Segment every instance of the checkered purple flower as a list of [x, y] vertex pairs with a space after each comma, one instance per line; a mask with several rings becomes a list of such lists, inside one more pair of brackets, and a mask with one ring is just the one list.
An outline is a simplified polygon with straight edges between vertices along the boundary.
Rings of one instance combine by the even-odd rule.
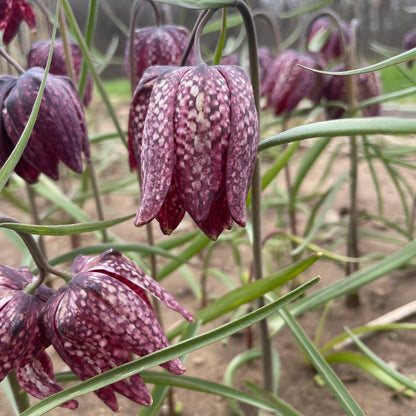
[[6, 44], [10, 43], [16, 35], [20, 25], [23, 20], [26, 22], [30, 29], [35, 29], [36, 23], [36, 17], [31, 7], [23, 0], [0, 0], [0, 31], [4, 31], [3, 36], [3, 43]]
[[[39, 286], [32, 295], [25, 290], [36, 279], [25, 266], [17, 269], [0, 265], [0, 381], [14, 369], [19, 385], [26, 391], [35, 397], [42, 399], [62, 390], [54, 378], [52, 363], [44, 349], [48, 346], [45, 342], [38, 325], [38, 318], [44, 304], [52, 295], [54, 291], [43, 285]], [[72, 400], [62, 405], [73, 409], [77, 407], [77, 403]]]
[[[71, 80], [67, 77], [48, 74], [47, 81], [39, 112], [32, 133], [16, 171], [20, 175], [29, 183], [36, 183], [39, 173], [44, 173], [56, 181], [59, 177], [58, 165], [61, 161], [76, 173], [81, 173], [83, 169], [82, 155], [88, 161], [90, 156], [87, 130], [85, 117], [82, 105], [75, 87]], [[0, 103], [2, 107], [0, 126], [0, 167], [5, 162], [19, 139], [27, 123], [45, 71], [37, 66], [30, 69], [19, 77], [4, 76], [0, 78]]]
[[[134, 35], [135, 63], [136, 79], [140, 80], [144, 72], [148, 67], [158, 65], [179, 65], [189, 40], [189, 32], [185, 27], [170, 25], [155, 26], [136, 29]], [[128, 74], [130, 71], [130, 40], [126, 44], [124, 68]], [[192, 64], [193, 56], [192, 53], [188, 59], [190, 64]]]
[[149, 68], [144, 74], [135, 92], [131, 103], [129, 119], [130, 161], [135, 154], [137, 165], [141, 167], [142, 185], [142, 198], [134, 225], [141, 226], [156, 218], [165, 234], [169, 234], [178, 226], [187, 211], [198, 226], [206, 235], [215, 240], [225, 228], [230, 229], [234, 221], [245, 227], [246, 217], [245, 204], [252, 177], [257, 152], [258, 136], [258, 120], [250, 81], [243, 69], [237, 66], [208, 66], [204, 63], [194, 67], [161, 67]]
[[[131, 360], [130, 354], [145, 355], [168, 346], [168, 342], [145, 292], [147, 292], [172, 309], [183, 315], [190, 323], [194, 319], [182, 306], [155, 281], [143, 272], [137, 265], [115, 250], [109, 250], [100, 255], [91, 257], [80, 255], [74, 261], [71, 270], [75, 275], [67, 286], [63, 287], [50, 297], [45, 307], [40, 323], [43, 332], [63, 360], [82, 381], [87, 379]], [[137, 374], [98, 390], [96, 394], [114, 411], [119, 410], [115, 391], [135, 402], [144, 405], [149, 405], [152, 399], [141, 377]], [[179, 359], [174, 359], [161, 365], [173, 374], [181, 374], [186, 370]]]
[[[27, 58], [27, 64], [28, 68], [34, 67], [36, 66], [44, 68], [46, 67], [51, 41], [47, 40], [48, 41], [39, 41], [32, 43]], [[63, 41], [61, 38], [57, 38], [54, 43], [54, 48], [49, 73], [55, 75], [68, 76], [66, 59]], [[69, 42], [76, 79], [78, 80], [80, 73], [83, 59], [81, 50], [78, 44], [70, 38]], [[88, 74], [83, 103], [88, 106], [92, 98], [92, 90], [93, 84], [91, 75]]]

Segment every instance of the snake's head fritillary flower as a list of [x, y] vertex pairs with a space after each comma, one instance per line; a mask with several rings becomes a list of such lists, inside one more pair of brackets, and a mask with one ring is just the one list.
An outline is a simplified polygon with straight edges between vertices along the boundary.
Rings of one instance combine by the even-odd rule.
[[[26, 391], [35, 397], [42, 399], [62, 390], [54, 378], [52, 363], [45, 350], [46, 345], [38, 324], [38, 320], [43, 304], [52, 296], [53, 291], [42, 284], [32, 293], [25, 290], [34, 282], [35, 278], [26, 267], [22, 267], [18, 269], [0, 265], [0, 381], [14, 369], [19, 385]], [[62, 405], [73, 409], [77, 407], [77, 403], [72, 400]]]
[[[27, 64], [28, 68], [34, 67], [36, 66], [44, 68], [46, 67], [51, 41], [47, 40], [48, 41], [39, 41], [32, 43], [27, 58]], [[49, 72], [51, 74], [65, 76], [69, 75], [68, 74], [63, 39], [57, 38], [54, 43], [54, 47], [52, 59]], [[76, 80], [79, 80], [83, 57], [79, 45], [73, 40], [69, 38], [69, 43]], [[83, 102], [87, 107], [92, 100], [92, 90], [93, 84], [91, 75], [88, 75]]]
[[294, 50], [285, 50], [278, 55], [273, 61], [261, 86], [261, 95], [268, 97], [266, 107], [272, 109], [276, 115], [291, 112], [303, 98], [314, 98], [320, 94], [321, 86], [320, 75], [301, 66], [316, 69], [321, 69], [319, 60], [313, 55], [300, 53]]
[[[179, 65], [189, 40], [190, 36], [189, 32], [185, 27], [170, 25], [147, 27], [135, 30], [134, 37], [135, 64], [136, 77], [139, 81], [145, 71], [149, 66], [164, 65]], [[128, 74], [130, 71], [130, 39], [126, 46], [124, 68]], [[192, 64], [194, 58], [192, 53], [188, 59], [188, 63]]]
[[241, 56], [235, 53], [234, 54], [230, 54], [222, 56], [220, 62], [221, 65], [240, 65]]
[[149, 68], [135, 92], [130, 109], [129, 122], [129, 135], [141, 169], [142, 185], [141, 203], [134, 225], [141, 226], [156, 218], [165, 234], [169, 234], [178, 226], [186, 211], [206, 235], [215, 240], [225, 228], [230, 229], [234, 221], [244, 227], [246, 220], [245, 204], [253, 173], [257, 153], [258, 135], [258, 119], [250, 82], [244, 70], [237, 66], [208, 66], [203, 63], [195, 67], [188, 67], [157, 69]]
[[[58, 164], [61, 161], [75, 172], [81, 173], [83, 169], [82, 154], [89, 161], [89, 146], [85, 116], [82, 105], [75, 87], [71, 80], [67, 77], [49, 74], [36, 121], [31, 135], [22, 157], [25, 164], [55, 180], [59, 178]], [[30, 69], [12, 82], [7, 78], [4, 84], [7, 91], [1, 98], [2, 102], [1, 126], [5, 128], [0, 131], [2, 141], [7, 141], [9, 147], [16, 145], [27, 123], [45, 71], [37, 66]], [[0, 150], [1, 153], [8, 152], [6, 148]]]
[[[2, 117], [0, 115], [0, 166], [4, 165], [13, 150], [14, 146], [13, 142], [10, 139], [7, 134]], [[38, 179], [40, 172], [23, 158], [21, 158], [15, 167], [15, 172], [20, 176], [28, 183], [35, 183]], [[17, 77], [6, 75], [0, 77], [0, 108], [2, 108], [5, 99], [9, 91], [17, 83]]]
[[[92, 257], [81, 255], [75, 259], [71, 271], [75, 275], [66, 287], [60, 289], [47, 301], [40, 323], [43, 332], [63, 360], [82, 381], [87, 379], [131, 360], [131, 354], [142, 356], [168, 346], [168, 342], [145, 292], [150, 294], [169, 307], [183, 315], [190, 323], [194, 319], [182, 306], [155, 281], [141, 270], [137, 265], [115, 250], [109, 250], [100, 255]], [[144, 405], [149, 405], [152, 399], [140, 375], [136, 374], [126, 379], [100, 389], [96, 393], [112, 410], [117, 411], [118, 406], [115, 391], [135, 402]], [[181, 374], [186, 370], [179, 359], [174, 359], [161, 365], [173, 374]]]
[[[354, 76], [355, 97], [358, 102], [376, 97], [382, 94], [382, 85], [380, 75], [376, 72], [370, 72], [366, 73], [358, 74]], [[324, 95], [326, 100], [335, 102], [337, 101], [342, 102], [346, 107], [347, 103], [345, 76], [331, 75], [327, 80]], [[361, 110], [365, 117], [370, 117], [379, 116], [381, 112], [381, 103], [376, 103], [363, 107]], [[345, 111], [342, 107], [333, 105], [327, 105], [325, 110], [328, 119], [333, 119], [341, 118]], [[332, 69], [333, 72], [342, 71], [345, 69], [345, 65], [341, 64]]]
[[0, 0], [0, 31], [4, 31], [3, 36], [3, 43], [6, 44], [10, 43], [16, 35], [20, 25], [23, 20], [26, 22], [30, 29], [35, 29], [36, 23], [36, 17], [31, 7], [23, 0]]
[[262, 86], [267, 76], [268, 71], [271, 66], [274, 59], [271, 50], [267, 47], [263, 46], [258, 48], [258, 52], [259, 74], [259, 79]]
[[344, 21], [340, 20], [341, 30], [327, 17], [322, 16], [316, 19], [313, 23], [309, 32], [308, 43], [309, 50], [313, 52], [319, 52], [325, 60], [327, 62], [340, 58], [343, 54], [342, 37], [344, 37], [346, 47], [350, 41], [351, 35], [351, 28], [349, 24]]

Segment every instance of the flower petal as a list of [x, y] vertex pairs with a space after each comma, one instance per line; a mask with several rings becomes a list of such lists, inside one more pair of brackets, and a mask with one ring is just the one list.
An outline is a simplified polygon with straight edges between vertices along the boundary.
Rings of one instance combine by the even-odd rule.
[[[16, 374], [19, 385], [27, 392], [36, 398], [43, 399], [62, 390], [55, 380], [52, 363], [45, 351], [41, 351], [39, 354], [23, 366], [18, 366], [16, 370]], [[63, 407], [71, 409], [76, 409], [78, 405], [77, 401], [71, 400], [61, 405]]]
[[167, 195], [171, 183], [174, 163], [173, 124], [173, 118], [174, 102], [176, 95], [176, 91], [183, 70], [177, 71], [166, 70], [160, 75], [155, 82], [149, 104], [148, 114], [145, 121], [143, 136], [141, 156], [142, 188], [142, 193], [141, 204], [134, 225], [139, 226], [144, 225], [156, 217]]
[[230, 96], [227, 84], [217, 70], [205, 64], [201, 64], [189, 70], [182, 78], [179, 87], [175, 107], [174, 121], [175, 129], [174, 133], [176, 160], [174, 175], [181, 203], [186, 210], [197, 223], [205, 220], [210, 212], [213, 201], [217, 199], [225, 176], [226, 153], [228, 148], [230, 127]]
[[228, 149], [228, 154], [226, 172], [226, 195], [228, 203], [228, 208], [231, 215], [235, 222], [242, 226], [245, 226], [246, 220], [246, 201], [252, 178], [256, 159], [259, 136], [259, 131], [257, 111], [255, 105], [251, 84], [246, 74], [243, 69], [237, 66], [218, 66], [218, 69], [224, 77], [227, 82], [231, 96], [231, 118], [230, 141]]

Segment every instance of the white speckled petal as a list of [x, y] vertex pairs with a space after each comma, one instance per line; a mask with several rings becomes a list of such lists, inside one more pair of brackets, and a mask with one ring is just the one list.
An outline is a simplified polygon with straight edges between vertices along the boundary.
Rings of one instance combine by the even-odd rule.
[[258, 116], [255, 105], [251, 84], [246, 74], [243, 69], [237, 66], [217, 66], [218, 69], [224, 77], [227, 82], [230, 91], [231, 99], [231, 122], [230, 139], [226, 172], [226, 193], [229, 211], [235, 222], [242, 226], [245, 226], [246, 220], [246, 201], [252, 178], [256, 159], [259, 136]]
[[160, 210], [168, 192], [171, 183], [174, 164], [173, 121], [174, 101], [176, 96], [176, 92], [183, 69], [179, 70], [166, 71], [161, 74], [155, 82], [149, 104], [148, 113], [144, 126], [141, 156], [142, 188], [142, 196], [140, 208], [136, 216], [135, 225], [140, 226], [145, 224], [155, 218]]
[[224, 79], [215, 68], [209, 67], [205, 64], [200, 64], [187, 72], [182, 78], [179, 86], [175, 104], [174, 122], [175, 128], [174, 134], [176, 158], [175, 170], [174, 174], [179, 193], [181, 204], [197, 223], [205, 220], [208, 216], [213, 202], [217, 199], [225, 176], [226, 153], [228, 148], [230, 127], [230, 99], [227, 84]]

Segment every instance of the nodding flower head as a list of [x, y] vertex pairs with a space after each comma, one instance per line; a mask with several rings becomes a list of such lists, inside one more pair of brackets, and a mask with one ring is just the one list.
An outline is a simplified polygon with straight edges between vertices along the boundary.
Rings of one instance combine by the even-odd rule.
[[[346, 85], [344, 76], [336, 75], [328, 76], [324, 92], [324, 96], [327, 101], [339, 102], [344, 103], [344, 107], [328, 104], [325, 109], [326, 114], [328, 119], [334, 119], [341, 118], [345, 111], [347, 104]], [[376, 97], [382, 94], [382, 85], [380, 75], [376, 72], [369, 72], [355, 75], [354, 78], [355, 97], [358, 102]], [[381, 112], [381, 103], [376, 103], [363, 107], [361, 110], [365, 117], [370, 117], [379, 116]], [[341, 64], [332, 69], [333, 72], [341, 71], [345, 70], [345, 66]]]
[[[170, 25], [147, 27], [135, 30], [134, 35], [135, 67], [136, 80], [140, 80], [144, 72], [148, 67], [158, 65], [179, 65], [189, 40], [190, 36], [189, 32], [185, 27]], [[128, 74], [130, 71], [130, 39], [126, 46], [124, 68]], [[187, 61], [192, 65], [194, 56], [191, 54]]]
[[304, 68], [302, 66], [315, 69], [321, 69], [321, 63], [318, 56], [309, 54], [303, 54], [293, 50], [285, 50], [278, 55], [272, 62], [263, 82], [261, 86], [261, 95], [267, 97], [267, 102], [266, 107], [272, 109], [276, 115], [284, 113], [290, 113], [298, 104], [303, 98], [310, 98], [316, 101], [320, 96], [323, 86], [320, 75], [314, 72]]
[[[89, 144], [85, 116], [77, 91], [71, 80], [67, 77], [49, 74], [36, 121], [28, 143], [22, 155], [21, 163], [15, 171], [30, 183], [37, 181], [39, 173], [44, 173], [56, 181], [59, 177], [58, 167], [60, 160], [76, 173], [81, 173], [83, 169], [82, 155], [89, 161]], [[4, 163], [18, 141], [27, 123], [45, 71], [38, 67], [34, 67], [18, 77], [0, 76], [0, 101], [2, 108], [0, 127], [0, 162]]]
[[312, 52], [318, 52], [324, 59], [327, 62], [340, 58], [343, 54], [343, 47], [342, 42], [344, 37], [345, 46], [347, 46], [351, 38], [351, 28], [349, 24], [344, 21], [340, 21], [341, 29], [332, 22], [329, 18], [323, 16], [316, 19], [312, 24], [308, 38], [308, 49]]
[[0, 0], [0, 31], [4, 31], [3, 36], [3, 43], [6, 44], [10, 43], [16, 35], [20, 25], [23, 20], [26, 22], [30, 29], [35, 29], [36, 23], [36, 17], [31, 7], [23, 0]]
[[[14, 369], [19, 385], [26, 391], [35, 397], [42, 399], [62, 390], [54, 378], [52, 363], [45, 350], [48, 345], [42, 335], [38, 325], [38, 321], [43, 305], [52, 295], [54, 291], [43, 285], [39, 286], [33, 293], [26, 291], [36, 279], [25, 266], [17, 269], [0, 265], [0, 381]], [[73, 409], [77, 407], [77, 403], [72, 400], [62, 405]]]
[[[142, 356], [168, 346], [169, 344], [146, 294], [147, 292], [172, 309], [180, 313], [189, 321], [193, 322], [193, 317], [180, 305], [155, 281], [143, 272], [137, 265], [115, 250], [110, 250], [100, 255], [91, 257], [80, 255], [75, 260], [70, 271], [75, 275], [67, 286], [61, 288], [48, 300], [39, 323], [43, 332], [63, 360], [82, 381], [87, 379], [131, 360], [131, 354]], [[100, 389], [96, 393], [112, 410], [117, 411], [118, 407], [115, 391], [142, 405], [149, 405], [152, 399], [140, 375], [136, 374], [126, 379]], [[178, 358], [161, 365], [174, 374], [181, 374], [186, 370]]]
[[129, 137], [132, 149], [129, 155], [135, 155], [137, 163], [141, 168], [142, 186], [141, 204], [134, 225], [141, 226], [156, 218], [165, 234], [169, 234], [178, 226], [187, 211], [202, 231], [212, 239], [216, 239], [224, 228], [230, 229], [234, 221], [245, 227], [246, 217], [245, 204], [252, 177], [257, 153], [258, 135], [258, 120], [251, 84], [244, 70], [237, 66], [208, 66], [203, 63], [194, 67], [162, 67], [150, 68], [145, 73], [135, 92], [131, 103], [129, 119]]
[[[27, 64], [28, 68], [34, 67], [36, 66], [44, 68], [46, 67], [51, 41], [47, 40], [48, 41], [39, 41], [32, 43], [27, 58]], [[57, 38], [54, 43], [54, 48], [49, 73], [55, 75], [68, 76], [66, 59], [63, 40], [61, 38]], [[70, 38], [69, 43], [70, 50], [72, 57], [72, 61], [76, 79], [79, 80], [80, 73], [83, 59], [81, 50], [78, 44]], [[92, 100], [92, 89], [93, 85], [91, 75], [88, 75], [83, 102], [87, 107]]]

